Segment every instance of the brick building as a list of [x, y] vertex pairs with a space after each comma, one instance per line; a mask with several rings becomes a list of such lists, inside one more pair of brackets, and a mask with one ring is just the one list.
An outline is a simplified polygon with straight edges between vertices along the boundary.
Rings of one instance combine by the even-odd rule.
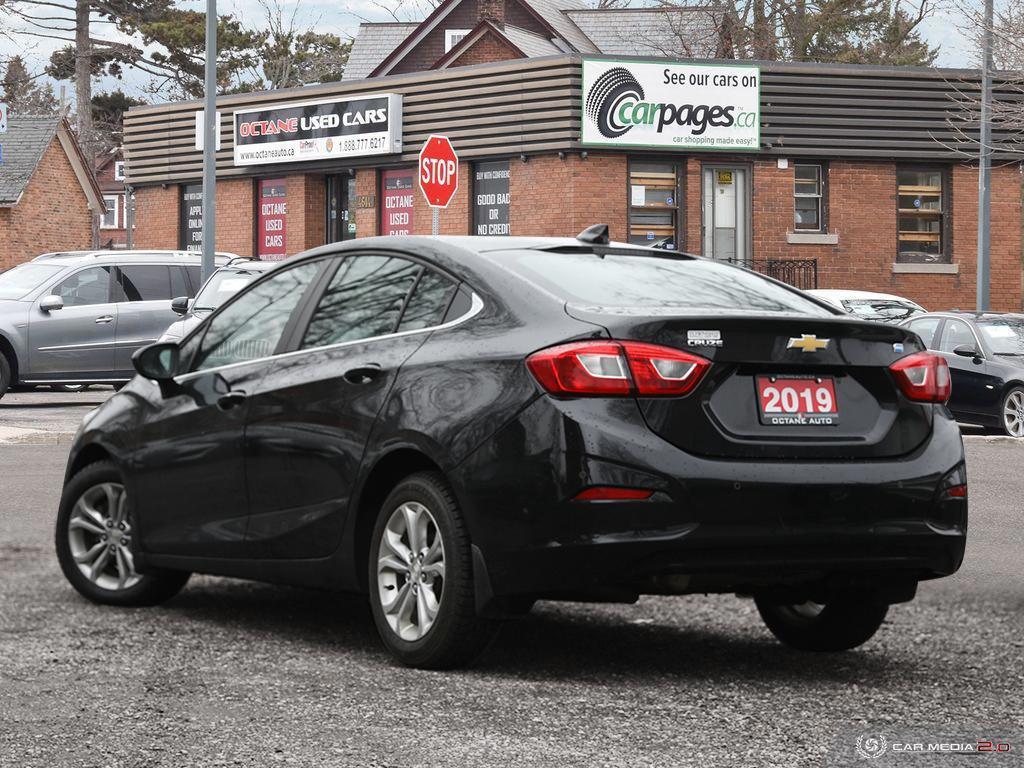
[[[977, 175], [971, 125], [959, 95], [978, 90], [977, 71], [663, 58], [673, 39], [709, 40], [709, 11], [589, 10], [558, 0], [446, 0], [422, 23], [362, 25], [343, 82], [286, 91], [232, 95], [220, 98], [222, 150], [218, 155], [217, 249], [277, 259], [326, 242], [370, 235], [431, 232], [431, 214], [416, 186], [416, 154], [430, 133], [449, 135], [461, 159], [459, 192], [440, 218], [442, 234], [573, 235], [594, 222], [608, 222], [614, 239], [684, 250], [740, 263], [804, 287], [865, 289], [904, 294], [932, 310], [975, 305]], [[134, 108], [125, 119], [128, 180], [137, 189], [138, 247], [181, 247], [199, 243], [201, 157], [193, 150], [196, 102]], [[1002, 310], [1022, 309], [1022, 176], [1009, 136], [998, 135], [992, 183], [992, 307]], [[998, 86], [997, 98], [1012, 98], [1010, 89]], [[710, 41], [698, 54], [714, 57]]]
[[128, 217], [123, 151], [119, 146], [102, 154], [95, 163], [95, 175], [103, 197], [104, 211], [99, 220], [98, 247], [103, 248], [126, 248], [128, 244], [127, 227]]
[[90, 164], [86, 161], [66, 120], [58, 117], [26, 117], [10, 116], [8, 123], [8, 132], [0, 136], [3, 157], [0, 163], [0, 272], [45, 252], [57, 250], [87, 249], [94, 246], [94, 216], [102, 210], [102, 197]]

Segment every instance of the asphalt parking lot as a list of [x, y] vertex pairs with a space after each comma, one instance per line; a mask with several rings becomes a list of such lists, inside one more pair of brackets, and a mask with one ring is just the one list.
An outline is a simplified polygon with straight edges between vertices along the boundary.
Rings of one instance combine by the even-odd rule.
[[[70, 434], [83, 414], [111, 394], [109, 388], [79, 393], [8, 394], [0, 404], [0, 764], [4, 766], [601, 766], [817, 766], [851, 733], [923, 728], [991, 735], [1023, 732], [1024, 655], [1024, 445], [972, 435], [967, 441], [971, 498], [971, 533], [965, 567], [953, 578], [923, 585], [915, 602], [894, 607], [880, 634], [860, 650], [840, 655], [805, 655], [779, 646], [763, 627], [751, 602], [728, 596], [641, 599], [635, 606], [542, 603], [527, 619], [510, 626], [472, 670], [434, 674], [397, 667], [379, 645], [363, 598], [196, 576], [179, 596], [161, 608], [128, 610], [93, 606], [65, 584], [52, 553], [52, 526]], [[992, 757], [993, 765], [1021, 765], [1024, 745], [1017, 735], [1016, 752]], [[978, 758], [944, 755], [936, 765], [975, 764]]]

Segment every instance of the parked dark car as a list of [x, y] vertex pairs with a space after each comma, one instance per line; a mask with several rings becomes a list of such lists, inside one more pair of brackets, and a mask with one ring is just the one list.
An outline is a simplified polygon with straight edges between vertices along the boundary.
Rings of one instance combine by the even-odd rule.
[[918, 581], [952, 574], [963, 559], [967, 520], [967, 491], [962, 440], [947, 408], [948, 368], [906, 329], [853, 319], [773, 280], [710, 259], [610, 243], [600, 226], [571, 239], [393, 237], [332, 244], [291, 259], [250, 283], [181, 342], [153, 344], [134, 358], [141, 375], [87, 418], [72, 446], [56, 530], [58, 558], [71, 585], [93, 601], [121, 605], [157, 603], [174, 595], [193, 571], [367, 593], [383, 643], [402, 663], [443, 668], [467, 662], [489, 642], [501, 620], [527, 611], [537, 598], [633, 602], [639, 594], [736, 593], [753, 596], [767, 626], [782, 641], [803, 650], [836, 651], [860, 645], [877, 631], [891, 604], [913, 599]]
[[949, 407], [957, 419], [997, 429], [1011, 437], [1024, 438], [1024, 314], [979, 313], [959, 311], [918, 316], [904, 324], [920, 336], [929, 349], [936, 351], [948, 362], [953, 384]]

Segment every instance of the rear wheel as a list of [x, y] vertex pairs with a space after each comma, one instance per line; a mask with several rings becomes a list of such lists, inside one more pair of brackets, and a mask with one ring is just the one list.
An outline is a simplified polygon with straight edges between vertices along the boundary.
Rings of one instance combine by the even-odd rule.
[[470, 540], [455, 499], [443, 477], [439, 473], [423, 472], [408, 477], [397, 486], [384, 502], [371, 537], [369, 557], [369, 587], [371, 607], [377, 629], [386, 647], [402, 664], [425, 669], [453, 668], [469, 663], [490, 643], [500, 626], [498, 622], [476, 616]]
[[1001, 415], [1003, 430], [1006, 435], [1017, 438], [1024, 438], [1024, 387], [1015, 387], [1008, 391], [1003, 400]]
[[757, 608], [768, 629], [784, 644], [800, 650], [833, 652], [852, 649], [866, 642], [877, 632], [886, 617], [888, 605], [875, 603], [861, 597], [841, 596], [823, 604], [810, 601], [799, 604], [783, 604], [764, 598], [756, 598]]
[[161, 603], [176, 594], [187, 582], [190, 574], [186, 572], [156, 570], [144, 573], [136, 572], [132, 542], [134, 529], [128, 496], [119, 470], [111, 462], [98, 462], [85, 467], [66, 484], [60, 504], [55, 537], [57, 556], [65, 577], [79, 593], [96, 603], [126, 606], [151, 605]]

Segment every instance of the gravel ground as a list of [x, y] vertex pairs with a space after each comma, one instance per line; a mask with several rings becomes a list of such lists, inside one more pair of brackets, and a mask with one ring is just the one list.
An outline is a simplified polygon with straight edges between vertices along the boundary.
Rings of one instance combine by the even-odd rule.
[[[0, 765], [7, 766], [528, 766], [821, 766], [837, 737], [851, 743], [860, 732], [894, 732], [900, 727], [964, 729], [974, 736], [1021, 731], [1024, 699], [1024, 546], [1020, 525], [1024, 487], [1024, 446], [976, 439], [968, 442], [972, 500], [972, 536], [965, 568], [951, 579], [923, 585], [915, 602], [894, 607], [880, 634], [860, 650], [842, 655], [808, 655], [784, 649], [762, 627], [752, 603], [729, 596], [643, 599], [633, 607], [542, 603], [529, 618], [511, 625], [471, 670], [435, 674], [400, 668], [380, 649], [368, 608], [362, 598], [197, 576], [179, 596], [161, 608], [128, 610], [93, 606], [77, 596], [60, 576], [49, 539], [67, 446], [56, 444], [0, 445], [0, 710]], [[1015, 736], [1014, 752], [991, 759], [998, 766], [1020, 765], [1024, 742]], [[977, 759], [942, 756], [938, 762], [908, 761], [907, 765], [973, 765]]]

